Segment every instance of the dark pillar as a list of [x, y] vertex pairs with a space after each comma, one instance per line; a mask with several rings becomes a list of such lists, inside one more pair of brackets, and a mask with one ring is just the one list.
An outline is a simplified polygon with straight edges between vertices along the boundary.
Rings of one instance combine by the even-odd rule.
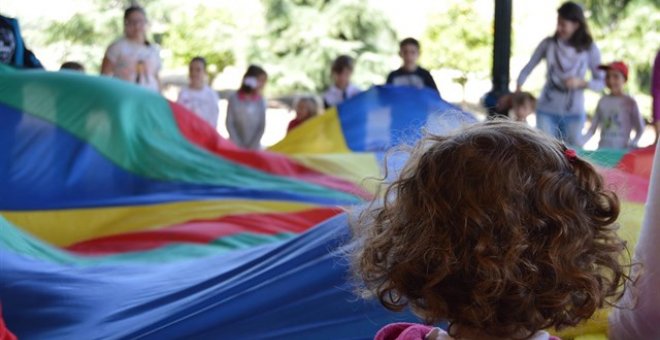
[[495, 0], [494, 23], [493, 63], [492, 72], [492, 90], [484, 97], [484, 103], [490, 115], [497, 114], [495, 107], [497, 101], [501, 96], [509, 93], [509, 88], [510, 72], [509, 68], [511, 49], [511, 31], [512, 9], [512, 0]]

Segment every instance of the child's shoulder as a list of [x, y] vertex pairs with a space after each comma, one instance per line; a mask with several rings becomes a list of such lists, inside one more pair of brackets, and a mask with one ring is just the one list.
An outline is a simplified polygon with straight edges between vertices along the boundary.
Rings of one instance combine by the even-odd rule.
[[211, 96], [215, 98], [219, 98], [218, 94], [214, 89], [207, 85], [206, 84], [203, 90], [208, 96]]
[[393, 76], [403, 73], [404, 71], [403, 67], [399, 67], [399, 68], [392, 70], [389, 74], [389, 76]]
[[631, 106], [635, 106], [637, 105], [636, 101], [633, 96], [632, 96], [628, 94], [624, 94], [618, 97], [621, 103], [623, 104], [621, 105]]
[[108, 48], [110, 49], [115, 48], [121, 48], [127, 46], [129, 42], [128, 41], [124, 36], [120, 37], [111, 42]]
[[634, 97], [628, 94], [624, 94], [623, 96], [627, 102], [634, 103], [636, 103], [636, 101]]
[[427, 69], [419, 65], [418, 65], [416, 70], [418, 73], [429, 74], [430, 74], [430, 71]]
[[601, 97], [598, 102], [598, 106], [618, 106], [628, 108], [633, 108], [637, 106], [636, 100], [631, 96], [629, 94], [625, 94], [617, 96], [608, 94]]

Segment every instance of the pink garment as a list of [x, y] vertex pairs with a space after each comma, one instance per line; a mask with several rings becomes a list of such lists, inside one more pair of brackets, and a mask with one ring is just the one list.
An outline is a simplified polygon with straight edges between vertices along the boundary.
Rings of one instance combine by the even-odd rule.
[[653, 113], [652, 115], [654, 123], [660, 121], [660, 51], [658, 51], [655, 60], [653, 68], [652, 80], [651, 89], [651, 93], [653, 101]]
[[374, 340], [424, 340], [427, 334], [428, 334], [432, 331], [434, 327], [420, 324], [408, 323], [392, 323], [394, 324], [389, 324], [382, 328], [375, 336]]
[[642, 264], [633, 269], [632, 279], [637, 280], [634, 285], [629, 285], [623, 298], [617, 303], [623, 308], [614, 310], [609, 318], [611, 339], [660, 339], [660, 295], [659, 291], [660, 283], [660, 244], [660, 197], [660, 152], [656, 149], [644, 220], [635, 251], [634, 262]]
[[[443, 330], [431, 326], [411, 323], [394, 323], [385, 326], [375, 336], [374, 340], [424, 340], [428, 339], [439, 340], [449, 340], [454, 339]], [[532, 336], [529, 340], [562, 340], [559, 338], [554, 336], [550, 336], [546, 331], [539, 331]]]

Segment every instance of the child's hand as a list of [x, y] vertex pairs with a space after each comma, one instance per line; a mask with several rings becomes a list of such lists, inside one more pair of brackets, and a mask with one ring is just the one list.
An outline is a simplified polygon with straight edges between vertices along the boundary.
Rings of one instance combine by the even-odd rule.
[[567, 79], [564, 81], [566, 87], [571, 90], [576, 89], [580, 89], [585, 88], [587, 84], [586, 81], [580, 78], [576, 77], [572, 77]]

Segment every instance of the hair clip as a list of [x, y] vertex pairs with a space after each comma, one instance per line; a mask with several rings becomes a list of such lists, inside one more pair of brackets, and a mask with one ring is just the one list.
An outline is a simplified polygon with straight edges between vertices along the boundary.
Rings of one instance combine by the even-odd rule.
[[565, 157], [570, 161], [568, 162], [574, 162], [577, 158], [577, 154], [575, 150], [571, 149], [565, 149], [564, 152]]
[[258, 84], [258, 81], [256, 77], [248, 76], [243, 79], [243, 84], [248, 87], [252, 89], [253, 89], [257, 88]]

